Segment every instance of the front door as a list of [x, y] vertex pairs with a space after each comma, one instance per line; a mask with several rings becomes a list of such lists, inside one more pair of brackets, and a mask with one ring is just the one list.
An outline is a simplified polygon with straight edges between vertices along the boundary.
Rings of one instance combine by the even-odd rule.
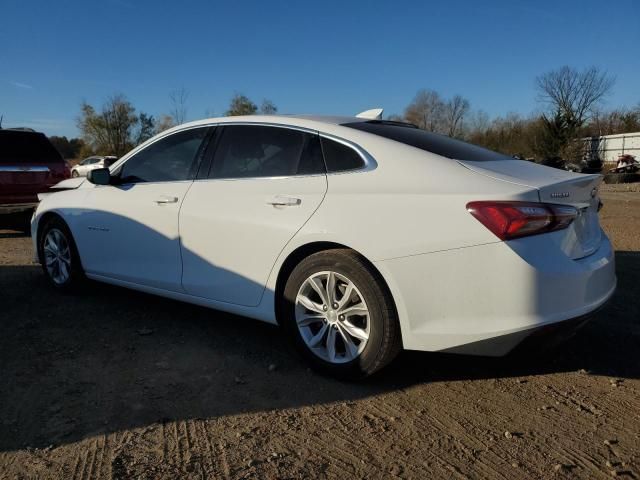
[[192, 183], [209, 129], [201, 127], [177, 132], [158, 140], [128, 159], [113, 172], [114, 180], [112, 185], [100, 186], [96, 185], [86, 197], [86, 207], [80, 214], [77, 242], [86, 272], [135, 283], [168, 290], [181, 291], [181, 271], [180, 244], [178, 219], [181, 206]]

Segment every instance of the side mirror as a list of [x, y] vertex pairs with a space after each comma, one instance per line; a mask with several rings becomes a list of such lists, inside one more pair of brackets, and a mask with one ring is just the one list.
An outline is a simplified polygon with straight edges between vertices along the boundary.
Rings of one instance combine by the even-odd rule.
[[111, 179], [110, 172], [108, 168], [97, 168], [99, 169], [94, 169], [87, 172], [87, 180], [92, 183], [98, 185], [108, 185], [111, 183]]

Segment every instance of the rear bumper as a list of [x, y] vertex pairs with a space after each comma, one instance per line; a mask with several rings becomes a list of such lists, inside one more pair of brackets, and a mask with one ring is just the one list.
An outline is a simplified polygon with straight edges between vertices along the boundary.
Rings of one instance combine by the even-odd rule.
[[[570, 259], [559, 249], [532, 243], [508, 244], [501, 242], [460, 249], [375, 262], [387, 281], [394, 297], [400, 319], [404, 348], [414, 350], [454, 352], [487, 356], [502, 356], [536, 332], [548, 330], [550, 326], [580, 318], [595, 311], [610, 299], [616, 288], [614, 253], [608, 238], [603, 234], [599, 249], [590, 256], [577, 260]], [[536, 242], [544, 240], [542, 234]]]
[[574, 336], [584, 325], [597, 316], [602, 309], [598, 307], [596, 311], [574, 318], [514, 333], [496, 337], [444, 350], [449, 353], [467, 354], [489, 356], [496, 356], [495, 351], [507, 353], [518, 353], [537, 352], [554, 348]]
[[0, 204], [0, 214], [6, 214], [27, 212], [32, 210], [36, 208], [39, 202], [29, 202], [27, 203], [20, 203]]

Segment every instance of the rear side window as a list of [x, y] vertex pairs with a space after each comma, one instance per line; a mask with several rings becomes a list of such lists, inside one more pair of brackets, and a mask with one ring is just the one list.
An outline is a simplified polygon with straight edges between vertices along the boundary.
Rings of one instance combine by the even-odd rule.
[[424, 131], [412, 125], [381, 121], [368, 121], [343, 124], [344, 126], [374, 134], [432, 153], [445, 157], [458, 160], [481, 161], [508, 160], [512, 158], [503, 154], [442, 135]]
[[321, 142], [328, 173], [352, 170], [362, 168], [364, 165], [364, 160], [354, 149], [339, 142], [322, 137]]
[[325, 170], [318, 135], [287, 128], [251, 125], [232, 125], [224, 126], [216, 150], [209, 178], [247, 178], [304, 175], [324, 173]]
[[43, 133], [6, 130], [0, 130], [0, 164], [21, 164], [33, 162], [58, 163], [63, 163], [62, 157]]
[[193, 178], [197, 167], [197, 160], [200, 154], [200, 148], [209, 129], [205, 127], [192, 129], [175, 133], [153, 143], [127, 160], [122, 167], [120, 173], [120, 183], [160, 182], [189, 180]]

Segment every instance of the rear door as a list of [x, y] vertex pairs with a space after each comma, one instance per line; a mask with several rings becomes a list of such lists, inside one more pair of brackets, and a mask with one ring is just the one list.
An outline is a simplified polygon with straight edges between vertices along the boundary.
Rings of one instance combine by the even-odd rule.
[[277, 126], [245, 125], [229, 125], [218, 128], [215, 151], [209, 171], [191, 187], [180, 211], [180, 224], [183, 271], [182, 284], [187, 293], [219, 301], [254, 307], [260, 302], [269, 274], [278, 256], [287, 243], [312, 215], [321, 203], [327, 190], [326, 175], [318, 133]]

